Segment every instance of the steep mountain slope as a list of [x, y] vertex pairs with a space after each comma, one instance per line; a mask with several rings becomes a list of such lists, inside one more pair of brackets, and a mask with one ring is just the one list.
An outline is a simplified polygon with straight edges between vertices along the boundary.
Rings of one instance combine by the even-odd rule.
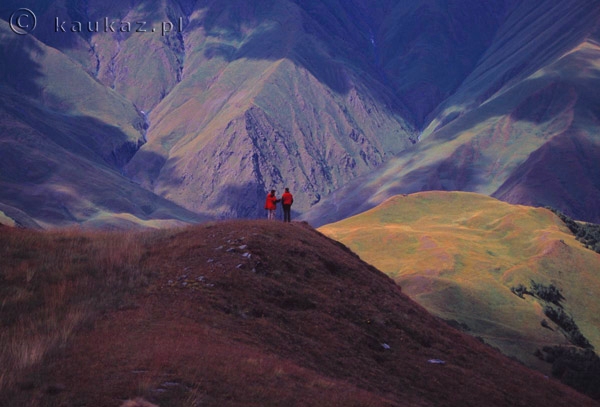
[[[193, 13], [184, 34], [187, 56], [183, 80], [152, 113], [148, 142], [128, 166], [128, 175], [164, 196], [193, 210], [204, 209], [218, 216], [260, 216], [265, 190], [287, 186], [298, 192], [295, 209], [304, 212], [334, 190], [359, 175], [369, 172], [416, 141], [415, 129], [439, 102], [452, 93], [468, 74], [484, 51], [510, 7], [510, 2], [490, 3], [485, 6], [470, 2], [449, 7], [442, 1], [429, 3], [380, 1], [376, 4], [359, 2], [279, 2], [239, 5], [235, 2], [209, 2], [206, 7]], [[426, 66], [455, 66], [443, 74]], [[412, 28], [422, 25], [428, 29], [419, 31]]]
[[598, 196], [598, 118], [598, 62], [600, 55], [596, 31], [600, 20], [600, 5], [596, 2], [584, 1], [569, 3], [553, 1], [545, 1], [538, 4], [524, 3], [513, 11], [476, 67], [456, 92], [441, 105], [435, 118], [421, 136], [421, 142], [374, 172], [338, 191], [305, 218], [315, 225], [331, 222], [368, 209], [396, 194], [432, 190], [460, 190], [477, 192], [495, 196], [513, 203], [551, 205], [578, 219], [600, 221], [597, 209], [592, 198]]
[[[299, 192], [296, 209], [305, 210], [345, 182], [378, 166], [393, 154], [405, 149], [413, 131], [403, 116], [394, 94], [375, 80], [372, 66], [361, 52], [351, 54], [350, 49], [356, 50], [354, 26], [347, 27], [335, 19], [325, 10], [306, 11], [292, 2], [278, 1], [247, 4], [212, 2], [194, 11], [184, 34], [187, 57], [182, 82], [151, 112], [148, 142], [127, 167], [128, 175], [160, 194], [193, 210], [203, 209], [218, 216], [261, 216], [265, 191], [273, 187], [282, 189], [285, 185]], [[332, 25], [327, 30], [317, 18], [322, 18]]]
[[11, 32], [5, 22], [0, 21], [0, 51], [3, 61], [11, 61], [0, 65], [0, 80], [4, 85], [0, 89], [0, 203], [13, 208], [4, 213], [25, 227], [37, 223], [44, 226], [53, 226], [87, 222], [128, 226], [151, 218], [184, 221], [197, 221], [203, 218], [141, 188], [120, 174], [121, 169], [144, 141], [144, 120], [131, 103], [115, 92], [103, 86], [81, 70], [80, 66], [55, 49], [48, 47], [34, 38], [18, 36]]
[[[38, 27], [25, 39], [5, 29], [1, 41], [6, 57], [1, 68], [5, 104], [38, 106], [38, 111], [26, 109], [17, 120], [35, 123], [40, 115], [54, 123], [51, 112], [94, 118], [93, 123], [65, 120], [72, 130], [53, 133], [58, 124], [35, 128], [40, 135], [86, 146], [73, 154], [98, 157], [145, 189], [190, 211], [216, 217], [259, 217], [266, 189], [290, 187], [296, 194], [295, 210], [301, 214], [316, 206], [306, 218], [316, 225], [337, 220], [373, 206], [395, 193], [437, 189], [476, 191], [514, 202], [551, 205], [576, 218], [598, 221], [595, 205], [568, 196], [598, 196], [596, 151], [598, 128], [597, 28], [600, 17], [600, 4], [591, 0], [536, 0], [525, 3], [509, 0], [451, 2], [447, 0], [350, 0], [270, 0], [252, 1], [136, 0], [128, 2], [92, 0], [5, 0], [0, 15], [7, 22], [13, 10], [29, 6], [37, 15]], [[539, 194], [541, 180], [558, 178], [553, 157], [567, 153], [577, 169]], [[37, 204], [26, 207], [16, 198], [7, 204], [28, 213]], [[27, 52], [16, 51], [15, 41], [23, 44]], [[46, 224], [62, 224], [55, 218], [47, 218]], [[60, 204], [54, 202], [51, 211], [61, 212]], [[131, 185], [124, 177], [114, 183]], [[585, 156], [577, 148], [588, 145]], [[94, 130], [81, 137], [87, 126]], [[69, 220], [78, 223], [85, 215]]]
[[460, 89], [461, 85], [477, 67], [481, 58], [493, 44], [498, 30], [502, 30], [506, 18], [513, 10], [516, 1], [467, 1], [455, 2], [442, 0], [428, 1], [410, 1], [394, 2], [388, 13], [383, 16], [377, 35], [378, 40], [379, 61], [386, 78], [410, 110], [419, 129], [429, 124], [431, 113], [437, 110], [438, 106]]
[[[8, 1], [3, 4], [2, 17], [8, 20], [11, 10], [27, 5], [38, 15], [38, 26], [32, 34], [47, 45], [64, 53], [91, 77], [130, 101], [144, 119], [147, 142], [125, 167], [125, 174], [146, 188], [189, 209], [219, 217], [260, 216], [265, 190], [287, 186], [298, 192], [295, 209], [303, 212], [348, 181], [377, 167], [416, 141], [416, 126], [421, 126], [429, 113], [461, 83], [475, 65], [513, 5], [511, 1], [449, 5], [440, 0], [426, 3], [387, 1], [285, 1], [174, 1], [142, 0], [130, 2], [82, 1], [60, 0], [49, 5], [43, 0]], [[63, 83], [65, 77], [44, 72], [50, 82]], [[454, 66], [445, 72], [423, 68], [434, 65]], [[30, 66], [14, 65], [28, 78]], [[77, 97], [75, 104], [86, 105], [88, 101]]]
[[1, 294], [3, 307], [0, 361], [11, 369], [11, 375], [0, 375], [0, 405], [77, 405], [116, 406], [126, 399], [141, 396], [161, 406], [271, 406], [454, 406], [458, 405], [515, 406], [593, 406], [595, 402], [505, 357], [471, 337], [454, 330], [407, 298], [390, 278], [365, 263], [347, 249], [303, 224], [257, 221], [215, 223], [190, 228], [140, 233], [35, 232], [4, 228], [0, 234]]
[[[471, 334], [531, 366], [548, 372], [550, 367], [533, 354], [545, 347], [573, 343], [579, 346], [584, 343], [549, 318], [547, 307], [559, 309], [557, 305], [544, 302], [531, 286], [535, 283], [558, 289], [564, 298], [559, 307], [573, 319], [580, 332], [595, 349], [600, 348], [600, 324], [597, 298], [600, 287], [600, 255], [582, 246], [556, 216], [548, 210], [507, 204], [483, 195], [458, 192], [424, 192], [411, 195], [393, 197], [374, 209], [340, 222], [321, 227], [320, 231], [345, 244], [367, 261], [395, 279], [407, 295], [441, 318], [455, 321]], [[525, 287], [530, 294], [521, 296]]]

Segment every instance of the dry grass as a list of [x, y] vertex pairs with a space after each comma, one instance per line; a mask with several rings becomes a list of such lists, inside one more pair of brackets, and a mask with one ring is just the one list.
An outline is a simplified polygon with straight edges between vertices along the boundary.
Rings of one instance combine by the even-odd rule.
[[0, 391], [13, 391], [35, 379], [35, 373], [43, 361], [50, 355], [66, 348], [73, 335], [82, 325], [93, 320], [98, 313], [134, 305], [131, 294], [147, 285], [152, 270], [140, 268], [140, 260], [143, 254], [143, 246], [149, 235], [141, 233], [82, 232], [75, 230], [58, 231], [45, 233], [3, 228], [0, 237], [1, 280], [0, 297], [0, 319], [2, 326], [0, 334], [0, 364], [5, 368], [0, 376]]
[[154, 404], [147, 401], [141, 398], [137, 398], [134, 400], [129, 400], [122, 404], [121, 407], [159, 407]]
[[[594, 405], [591, 401], [510, 361], [489, 348], [441, 323], [403, 295], [391, 279], [365, 263], [344, 247], [300, 223], [252, 221], [214, 223], [189, 228], [139, 233], [37, 232], [12, 230], [1, 235], [2, 294], [2, 364], [7, 367], [0, 393], [0, 405], [57, 406], [73, 405], [118, 406], [138, 398], [162, 407], [335, 406], [405, 406], [506, 405], [549, 406]], [[429, 358], [446, 360], [443, 366], [428, 363]]]
[[600, 347], [599, 310], [595, 299], [600, 292], [598, 255], [584, 248], [569, 232], [561, 221], [548, 210], [507, 204], [482, 195], [456, 192], [428, 192], [392, 198], [375, 209], [340, 222], [322, 227], [321, 231], [347, 245], [364, 259], [395, 279], [409, 296], [436, 315], [468, 325], [470, 333], [483, 338], [506, 353], [549, 373], [550, 365], [540, 362], [533, 354], [540, 346], [567, 342], [558, 329], [552, 331], [539, 325], [544, 316], [536, 301], [515, 296], [510, 289], [519, 284], [527, 285], [533, 280], [558, 286], [567, 299], [564, 306], [575, 316], [586, 337]]

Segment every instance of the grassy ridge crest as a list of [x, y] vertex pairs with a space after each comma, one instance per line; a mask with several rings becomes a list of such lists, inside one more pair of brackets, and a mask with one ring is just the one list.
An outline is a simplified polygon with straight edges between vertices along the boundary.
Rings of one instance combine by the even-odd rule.
[[533, 298], [520, 298], [511, 292], [511, 287], [535, 281], [557, 287], [566, 299], [564, 303], [566, 311], [571, 314], [586, 338], [597, 348], [600, 344], [598, 308], [594, 300], [600, 291], [600, 265], [598, 254], [586, 249], [569, 231], [565, 224], [549, 210], [504, 203], [489, 197], [472, 193], [435, 191], [392, 197], [374, 209], [339, 222], [319, 228], [323, 233], [345, 244], [367, 261], [394, 278], [408, 295], [436, 315], [459, 323], [474, 335], [531, 366], [544, 370], [548, 368], [532, 354], [543, 344], [569, 344], [556, 325], [548, 329], [540, 325], [544, 317], [543, 307]]
[[461, 405], [593, 406], [596, 402], [505, 357], [471, 337], [445, 325], [407, 297], [391, 279], [344, 247], [303, 223], [284, 224], [270, 221], [227, 221], [182, 228], [135, 232], [84, 232], [80, 230], [34, 231], [1, 226], [0, 240], [0, 365], [8, 368], [0, 372], [0, 406], [92, 405], [125, 407], [124, 400], [141, 397], [159, 406], [187, 407], [192, 406], [430, 406], [449, 407]]

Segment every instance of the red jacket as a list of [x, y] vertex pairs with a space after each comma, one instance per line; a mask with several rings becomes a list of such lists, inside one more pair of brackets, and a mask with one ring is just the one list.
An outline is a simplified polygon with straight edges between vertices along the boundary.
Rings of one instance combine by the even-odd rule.
[[279, 202], [279, 201], [276, 196], [276, 195], [269, 193], [266, 198], [265, 207], [265, 209], [270, 210], [275, 210], [276, 208], [276, 203]]
[[293, 201], [293, 196], [292, 194], [288, 192], [284, 192], [281, 199], [283, 205], [292, 205]]

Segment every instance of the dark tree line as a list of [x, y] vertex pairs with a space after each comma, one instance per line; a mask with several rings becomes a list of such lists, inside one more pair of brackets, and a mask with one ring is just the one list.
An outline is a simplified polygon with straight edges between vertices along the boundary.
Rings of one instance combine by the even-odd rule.
[[[544, 314], [557, 325], [560, 330], [573, 346], [547, 346], [535, 352], [536, 356], [552, 365], [552, 375], [571, 387], [595, 399], [600, 401], [600, 357], [594, 352], [594, 348], [581, 332], [574, 320], [563, 308], [562, 302], [565, 298], [557, 287], [552, 284], [546, 285], [531, 280], [529, 288], [522, 284], [511, 288], [512, 292], [521, 298], [528, 295], [538, 299], [544, 306]], [[552, 329], [545, 319], [540, 323], [544, 328]]]
[[578, 222], [557, 210], [549, 207], [548, 209], [555, 213], [566, 225], [576, 238], [579, 241], [586, 247], [600, 254], [600, 225], [588, 223]]
[[571, 316], [568, 315], [562, 308], [558, 308], [548, 305], [544, 306], [544, 312], [547, 317], [559, 326], [567, 339], [575, 346], [585, 349], [593, 349], [593, 347], [580, 331], [579, 328]]
[[562, 304], [561, 303], [565, 298], [557, 287], [552, 284], [548, 286], [531, 280], [530, 288], [528, 288], [522, 284], [511, 288], [511, 290], [513, 293], [521, 298], [524, 298], [524, 295], [528, 295], [536, 297], [545, 302], [554, 304], [562, 308]]
[[593, 350], [561, 346], [548, 346], [543, 348], [543, 352], [538, 350], [536, 355], [547, 362], [552, 364], [552, 375], [565, 384], [594, 399], [600, 400], [600, 358]]

